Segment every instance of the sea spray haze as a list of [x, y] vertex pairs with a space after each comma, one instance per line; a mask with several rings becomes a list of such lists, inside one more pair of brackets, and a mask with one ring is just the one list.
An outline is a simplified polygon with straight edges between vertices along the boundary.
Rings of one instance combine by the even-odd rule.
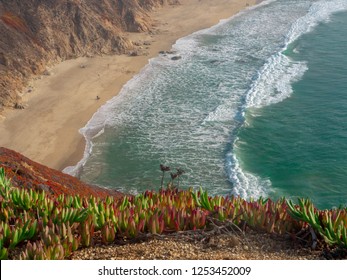
[[[160, 163], [186, 170], [180, 185], [197, 187], [201, 185], [208, 189], [211, 194], [238, 194], [244, 197], [271, 196], [306, 194], [312, 193], [314, 201], [321, 206], [332, 206], [346, 201], [340, 189], [337, 193], [341, 199], [324, 204], [324, 196], [336, 189], [327, 183], [324, 190], [316, 190], [308, 175], [304, 185], [292, 188], [286, 175], [291, 174], [292, 159], [284, 160], [294, 152], [282, 146], [283, 140], [287, 140], [286, 133], [295, 138], [292, 131], [298, 131], [298, 122], [303, 126], [316, 116], [301, 111], [302, 119], [286, 122], [287, 132], [275, 124], [283, 110], [271, 115], [274, 109], [289, 102], [285, 107], [293, 113], [285, 117], [287, 121], [292, 120], [292, 114], [299, 111], [297, 105], [289, 103], [306, 94], [299, 86], [308, 76], [312, 67], [322, 67], [317, 63], [311, 63], [309, 56], [311, 47], [310, 36], [325, 36], [317, 34], [322, 26], [330, 26], [347, 8], [347, 1], [278, 0], [263, 2], [209, 29], [203, 30], [181, 39], [173, 46], [174, 54], [161, 55], [151, 60], [147, 66], [122, 89], [121, 93], [101, 108], [81, 131], [88, 141], [84, 159], [75, 167], [66, 169], [72, 173], [79, 172], [82, 180], [122, 190], [137, 192], [149, 188], [159, 188], [161, 178]], [[318, 106], [316, 111], [323, 115], [328, 109], [322, 101], [311, 95], [309, 105]], [[281, 181], [274, 181], [272, 176], [273, 166], [283, 169]], [[279, 150], [275, 153], [283, 162], [276, 161], [266, 147]], [[269, 123], [270, 131], [260, 125], [265, 118], [270, 119], [273, 124]], [[313, 156], [301, 157], [302, 164], [316, 160]], [[340, 26], [335, 28], [337, 33], [342, 32], [344, 24], [340, 17]], [[278, 143], [270, 142], [277, 134], [282, 136]], [[323, 141], [323, 137], [316, 131], [311, 133]], [[339, 103], [340, 97], [334, 94], [328, 98], [336, 98], [335, 102]], [[172, 56], [180, 56], [179, 60], [171, 60]], [[337, 34], [335, 40], [343, 38]], [[326, 49], [330, 46], [327, 40]], [[310, 88], [309, 84], [303, 87]], [[306, 40], [306, 45], [301, 43]]]

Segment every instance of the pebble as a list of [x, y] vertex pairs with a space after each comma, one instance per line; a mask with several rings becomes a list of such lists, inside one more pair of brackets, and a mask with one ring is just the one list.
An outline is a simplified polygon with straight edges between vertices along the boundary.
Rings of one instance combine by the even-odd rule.
[[[123, 245], [122, 246], [113, 244], [109, 245], [104, 248], [98, 246], [91, 248], [87, 248], [74, 252], [71, 259], [83, 259], [87, 260], [94, 259], [104, 260], [111, 259], [113, 260], [138, 259], [144, 260], [155, 259], [176, 260], [181, 259], [233, 259], [237, 260], [258, 259], [284, 260], [295, 259], [318, 259], [319, 256], [311, 251], [292, 249], [287, 249], [291, 245], [284, 240], [273, 240], [270, 236], [261, 234], [252, 234], [247, 236], [245, 241], [243, 236], [236, 237], [229, 235], [213, 236], [214, 242], [221, 246], [208, 246], [199, 241], [189, 242], [182, 240], [177, 240], [177, 236], [171, 239], [167, 236], [165, 240], [155, 239], [146, 242]], [[230, 245], [237, 240], [237, 244], [233, 246]]]

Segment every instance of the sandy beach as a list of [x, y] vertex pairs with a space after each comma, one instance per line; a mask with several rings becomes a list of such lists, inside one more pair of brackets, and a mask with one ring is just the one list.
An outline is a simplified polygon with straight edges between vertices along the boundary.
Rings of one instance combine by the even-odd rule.
[[140, 56], [118, 55], [87, 58], [86, 57], [65, 61], [49, 69], [49, 75], [37, 77], [30, 83], [31, 92], [26, 88], [23, 96], [26, 106], [25, 110], [6, 110], [0, 118], [0, 146], [12, 149], [23, 154], [33, 160], [53, 168], [61, 170], [67, 166], [75, 165], [82, 158], [85, 146], [84, 137], [78, 132], [104, 103], [119, 93], [124, 84], [140, 71], [147, 64], [149, 59], [158, 55], [160, 50], [170, 50], [176, 40], [194, 32], [211, 26], [218, 23], [222, 19], [228, 18], [239, 11], [260, 1], [242, 0], [181, 0], [181, 5], [166, 6], [150, 13], [155, 25], [152, 33], [129, 33], [125, 34], [133, 41], [145, 41], [150, 43], [143, 46], [145, 54]]

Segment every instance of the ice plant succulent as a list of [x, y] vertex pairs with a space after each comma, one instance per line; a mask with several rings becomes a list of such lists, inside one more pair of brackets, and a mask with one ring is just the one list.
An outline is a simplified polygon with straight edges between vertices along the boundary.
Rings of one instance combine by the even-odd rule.
[[111, 243], [115, 240], [116, 236], [116, 231], [114, 226], [112, 222], [107, 222], [109, 223], [104, 224], [101, 230], [102, 243], [107, 244]]
[[[89, 247], [99, 240], [104, 244], [109, 244], [118, 239], [129, 239], [150, 234], [169, 234], [173, 232], [189, 230], [203, 230], [212, 228], [215, 222], [235, 225], [244, 229], [248, 227], [258, 230], [281, 234], [288, 233], [296, 233], [303, 229], [311, 228], [330, 246], [341, 246], [347, 248], [347, 216], [346, 209], [339, 209], [319, 211], [308, 199], [300, 199], [298, 205], [284, 199], [276, 201], [264, 198], [245, 200], [240, 197], [209, 196], [207, 191], [201, 189], [194, 191], [193, 189], [181, 190], [173, 186], [157, 191], [147, 191], [135, 196], [125, 196], [121, 199], [115, 199], [111, 197], [101, 198], [92, 196], [84, 197], [77, 195], [68, 195], [50, 196], [45, 192], [13, 187], [10, 180], [6, 178], [4, 170], [0, 168], [0, 258], [5, 259], [9, 257], [13, 258], [12, 253], [20, 248], [19, 259], [62, 259], [67, 258], [76, 250], [82, 247]], [[182, 170], [177, 169], [177, 173], [173, 174], [173, 180], [183, 174]], [[168, 171], [166, 166], [162, 166], [163, 169]]]
[[3, 247], [3, 240], [1, 234], [0, 237], [0, 260], [6, 260], [8, 257], [8, 252], [7, 248]]
[[320, 211], [315, 208], [310, 200], [300, 198], [302, 199], [298, 199], [298, 205], [294, 205], [294, 203], [289, 200], [287, 201], [289, 214], [295, 219], [304, 222], [312, 227], [315, 232], [324, 239], [327, 244], [334, 245], [338, 245], [347, 248], [347, 212], [346, 208], [342, 209], [326, 210]]
[[89, 215], [87, 219], [80, 223], [79, 228], [79, 232], [81, 236], [81, 245], [84, 247], [89, 247], [93, 244], [94, 226], [93, 219], [91, 215]]

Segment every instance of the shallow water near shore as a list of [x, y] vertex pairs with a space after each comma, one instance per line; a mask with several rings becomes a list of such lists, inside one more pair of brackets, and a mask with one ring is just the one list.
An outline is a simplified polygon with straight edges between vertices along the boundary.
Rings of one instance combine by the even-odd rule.
[[[347, 195], [344, 191], [344, 185], [347, 181], [347, 172], [342, 169], [347, 162], [346, 132], [347, 114], [343, 113], [347, 106], [344, 96], [347, 92], [346, 87], [347, 59], [343, 47], [347, 45], [345, 32], [347, 3], [341, 0], [322, 1], [304, 0], [278, 0], [264, 2], [210, 28], [181, 39], [173, 46], [174, 54], [159, 55], [122, 89], [121, 93], [101, 108], [82, 131], [88, 141], [88, 149], [79, 174], [84, 181], [129, 192], [140, 192], [148, 188], [159, 189], [161, 175], [159, 164], [182, 168], [185, 172], [180, 181], [181, 186], [204, 187], [212, 194], [237, 194], [246, 198], [262, 196], [279, 197], [310, 196], [319, 207], [331, 207], [346, 203]], [[180, 56], [179, 60], [172, 60], [172, 56]], [[327, 57], [324, 50], [329, 50]]]

